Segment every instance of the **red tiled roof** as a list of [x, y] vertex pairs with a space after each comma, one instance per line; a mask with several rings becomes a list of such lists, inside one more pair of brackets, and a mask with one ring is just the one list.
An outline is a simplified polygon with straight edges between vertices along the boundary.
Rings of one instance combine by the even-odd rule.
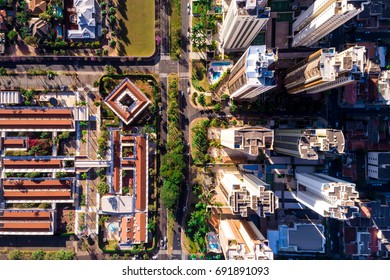
[[57, 191], [42, 191], [22, 190], [4, 190], [4, 194], [3, 195], [6, 200], [67, 200], [71, 199], [71, 191], [69, 190]]
[[26, 146], [26, 139], [24, 138], [5, 138], [3, 144], [5, 147], [6, 148], [25, 148]]
[[114, 144], [114, 170], [113, 174], [114, 176], [113, 185], [115, 193], [120, 191], [120, 182], [121, 178], [120, 169], [120, 132], [117, 130], [116, 129], [113, 133], [114, 140], [113, 138]]
[[1, 108], [0, 111], [0, 118], [13, 118], [17, 119], [34, 118], [44, 119], [45, 118], [58, 119], [62, 118], [63, 119], [71, 119], [72, 117], [72, 110], [67, 108], [63, 109], [38, 108], [36, 109], [15, 109]]
[[142, 243], [146, 242], [146, 214], [144, 213], [136, 213], [135, 216], [136, 222], [137, 220], [137, 225], [135, 237], [136, 242]]
[[51, 224], [50, 222], [36, 222], [32, 223], [26, 222], [22, 222], [18, 223], [14, 222], [5, 222], [0, 224], [0, 231], [5, 232], [14, 232], [12, 231], [21, 232], [50, 232]]
[[353, 244], [346, 244], [345, 246], [345, 250], [347, 255], [355, 255], [357, 252], [357, 248], [356, 243], [351, 243]]
[[347, 243], [351, 242], [355, 242], [356, 240], [356, 229], [352, 227], [346, 227], [344, 228], [345, 242]]
[[41, 120], [33, 119], [35, 120], [30, 119], [14, 120], [15, 119], [10, 120], [6, 119], [0, 119], [0, 129], [35, 129], [41, 128], [50, 129], [69, 129], [73, 127], [73, 121], [71, 120]]
[[[133, 242], [134, 238], [133, 225], [134, 227], [134, 218], [132, 217], [122, 217], [121, 222], [121, 234], [120, 234], [122, 243], [123, 242], [127, 242], [127, 238], [129, 238], [130, 241], [128, 242]], [[126, 220], [129, 219], [129, 222]]]
[[136, 139], [136, 209], [143, 211], [146, 207], [147, 185], [146, 186], [147, 173], [146, 150], [147, 147], [146, 142], [146, 138], [142, 136], [137, 136]]
[[[122, 83], [118, 86], [117, 86], [109, 96], [105, 99], [105, 103], [119, 116], [121, 120], [127, 124], [129, 124], [132, 119], [145, 108], [150, 102], [148, 98], [127, 78], [122, 81]], [[125, 91], [129, 91], [135, 97], [138, 99], [137, 104], [129, 111], [125, 108], [119, 105], [119, 101], [118, 99]]]
[[127, 135], [128, 136], [123, 136], [122, 139], [123, 144], [124, 143], [129, 142], [133, 142], [135, 138], [133, 137], [135, 136], [131, 136]]
[[0, 211], [0, 221], [11, 220], [50, 220], [51, 216], [51, 212], [41, 211], [37, 211], [33, 210], [35, 211]]
[[18, 160], [4, 159], [3, 161], [3, 165], [5, 168], [26, 169], [52, 168], [61, 168], [61, 160], [56, 159], [42, 160], [38, 160], [34, 159], [30, 160]]
[[3, 181], [4, 190], [5, 189], [58, 189], [70, 189], [71, 187], [71, 182], [68, 180], [50, 180], [52, 179], [46, 180], [24, 180], [12, 179], [8, 179]]

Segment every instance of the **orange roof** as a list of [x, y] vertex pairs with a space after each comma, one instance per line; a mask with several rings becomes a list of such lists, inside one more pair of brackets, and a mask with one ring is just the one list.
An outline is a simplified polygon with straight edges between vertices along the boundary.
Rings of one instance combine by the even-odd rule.
[[144, 213], [136, 213], [135, 215], [135, 219], [137, 222], [137, 227], [135, 230], [136, 234], [135, 235], [135, 241], [138, 243], [145, 243], [146, 241], [146, 214]]
[[21, 119], [17, 120], [11, 119], [0, 119], [0, 129], [19, 129], [17, 128], [24, 129], [30, 129], [28, 128], [35, 129], [39, 128], [64, 129], [69, 129], [73, 127], [73, 121], [71, 120], [53, 120]]
[[127, 135], [128, 136], [122, 136], [122, 142], [133, 142], [135, 138], [133, 137], [135, 136], [131, 136]]
[[8, 231], [29, 232], [49, 232], [51, 227], [51, 223], [49, 222], [36, 222], [32, 223], [26, 222], [18, 222], [20, 223], [12, 222], [2, 222], [4, 223], [0, 223], [0, 231]]
[[146, 153], [147, 153], [146, 149], [147, 147], [146, 142], [146, 138], [142, 136], [137, 136], [136, 139], [136, 209], [141, 211], [145, 209], [146, 207], [147, 185], [146, 186], [147, 174], [147, 170]]
[[58, 191], [41, 191], [21, 190], [4, 190], [4, 195], [3, 195], [6, 200], [58, 200], [71, 199], [71, 194], [70, 190]]
[[[117, 86], [105, 100], [105, 102], [118, 116], [121, 120], [127, 124], [129, 124], [134, 117], [147, 107], [150, 101], [127, 77]], [[121, 103], [121, 100], [126, 97], [131, 99], [133, 103], [128, 106]]]
[[31, 211], [0, 211], [0, 221], [9, 220], [50, 220], [51, 216], [51, 212], [35, 210]]
[[28, 160], [18, 160], [4, 159], [3, 162], [3, 166], [6, 168], [29, 168], [33, 169], [46, 168], [61, 168], [61, 160], [56, 159], [42, 160], [34, 160], [36, 159]]
[[[127, 238], [129, 238], [129, 242], [131, 242], [131, 244], [134, 240], [134, 234], [133, 230], [134, 222], [134, 218], [132, 217], [122, 217], [121, 222], [121, 238], [122, 242], [127, 242]], [[126, 220], [129, 219], [129, 222]]]
[[29, 109], [1, 108], [0, 111], [0, 118], [13, 118], [17, 119], [32, 118], [32, 117], [37, 118], [50, 118], [61, 119], [59, 118], [71, 119], [72, 117], [72, 110], [67, 108], [61, 109], [53, 109], [45, 108]]
[[22, 148], [26, 147], [26, 139], [24, 138], [5, 138], [4, 141], [3, 145], [9, 148]]
[[23, 188], [26, 189], [67, 189], [71, 188], [71, 182], [68, 180], [51, 180], [53, 179], [45, 180], [29, 180], [9, 179], [5, 179], [7, 180], [3, 180], [3, 185], [5, 189]]
[[120, 181], [121, 177], [120, 170], [120, 132], [117, 130], [116, 129], [113, 133], [114, 141], [114, 180], [113, 185], [115, 193], [120, 191]]

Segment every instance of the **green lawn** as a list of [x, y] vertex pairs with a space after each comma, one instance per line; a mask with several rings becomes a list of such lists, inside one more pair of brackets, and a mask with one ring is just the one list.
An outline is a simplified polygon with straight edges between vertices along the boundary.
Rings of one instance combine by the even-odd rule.
[[119, 56], [144, 57], [148, 57], [154, 54], [155, 48], [155, 0], [115, 0], [117, 6], [118, 32], [118, 39], [117, 46]]

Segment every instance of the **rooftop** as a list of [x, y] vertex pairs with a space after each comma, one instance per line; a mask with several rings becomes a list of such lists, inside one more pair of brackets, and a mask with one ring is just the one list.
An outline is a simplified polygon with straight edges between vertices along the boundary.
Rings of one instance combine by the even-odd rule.
[[104, 101], [122, 121], [126, 124], [130, 123], [143, 111], [147, 108], [150, 103], [150, 101], [141, 90], [136, 87], [127, 77], [118, 85]]

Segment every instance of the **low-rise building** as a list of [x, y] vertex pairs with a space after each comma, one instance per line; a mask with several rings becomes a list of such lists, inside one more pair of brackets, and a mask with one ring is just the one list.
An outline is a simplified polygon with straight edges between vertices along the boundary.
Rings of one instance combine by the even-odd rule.
[[325, 233], [325, 229], [322, 224], [312, 223], [295, 223], [291, 226], [283, 225], [279, 225], [278, 230], [268, 230], [267, 233], [269, 241], [270, 246], [273, 251], [276, 255], [279, 255], [295, 253], [306, 254], [325, 253], [325, 246], [326, 242]]
[[74, 40], [87, 39], [95, 39], [97, 32], [96, 13], [95, 0], [74, 0], [74, 6], [75, 12], [69, 15], [69, 19], [71, 23], [77, 26], [77, 29], [67, 29], [67, 35], [68, 39]]
[[382, 71], [379, 78], [378, 83], [378, 89], [379, 93], [378, 98], [379, 99], [378, 101], [382, 104], [390, 105], [390, 70], [386, 70], [388, 71]]
[[368, 177], [373, 178], [379, 180], [390, 180], [390, 152], [369, 152], [367, 156], [367, 169]]

